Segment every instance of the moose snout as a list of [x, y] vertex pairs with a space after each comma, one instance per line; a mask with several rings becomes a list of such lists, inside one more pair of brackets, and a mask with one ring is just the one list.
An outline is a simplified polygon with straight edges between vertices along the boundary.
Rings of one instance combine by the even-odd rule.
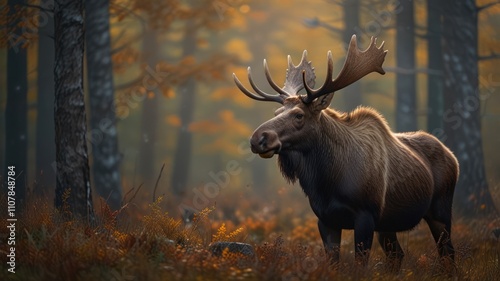
[[251, 148], [252, 152], [258, 154], [264, 158], [271, 158], [274, 154], [279, 152], [281, 148], [281, 144], [278, 137], [277, 133], [273, 131], [262, 131], [264, 132], [255, 131], [250, 140]]

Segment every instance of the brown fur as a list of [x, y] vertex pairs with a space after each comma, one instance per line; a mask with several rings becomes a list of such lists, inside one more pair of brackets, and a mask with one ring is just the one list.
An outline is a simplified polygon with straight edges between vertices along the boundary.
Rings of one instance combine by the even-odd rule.
[[251, 141], [253, 151], [267, 157], [279, 153], [279, 166], [285, 178], [292, 182], [298, 180], [309, 199], [312, 208], [319, 219], [319, 229], [327, 251], [334, 261], [338, 260], [338, 249], [342, 229], [355, 229], [356, 257], [366, 263], [374, 231], [379, 231], [379, 241], [389, 257], [400, 264], [403, 254], [394, 232], [409, 230], [414, 227], [424, 218], [429, 224], [441, 255], [453, 257], [454, 250], [449, 238], [451, 227], [451, 207], [454, 189], [458, 175], [458, 163], [452, 152], [433, 136], [424, 132], [392, 133], [384, 117], [371, 108], [361, 107], [347, 114], [326, 108], [333, 94], [320, 98], [311, 104], [304, 104], [298, 96], [286, 98], [283, 108], [278, 109], [274, 118], [264, 123], [254, 132]]

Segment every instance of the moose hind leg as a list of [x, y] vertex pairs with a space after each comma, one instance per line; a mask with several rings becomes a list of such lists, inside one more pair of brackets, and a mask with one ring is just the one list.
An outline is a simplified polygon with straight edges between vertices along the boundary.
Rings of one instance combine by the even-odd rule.
[[318, 223], [318, 227], [324, 246], [326, 254], [331, 264], [337, 264], [340, 259], [340, 249], [341, 235], [342, 229], [333, 229], [328, 227], [323, 223], [319, 219]]
[[441, 258], [449, 258], [452, 260], [454, 260], [455, 251], [450, 238], [451, 232], [451, 218], [445, 222], [442, 222], [428, 216], [424, 218], [429, 226], [433, 237], [437, 245], [438, 251]]
[[387, 259], [387, 268], [391, 271], [398, 272], [401, 266], [402, 261], [404, 256], [404, 252], [399, 243], [395, 232], [378, 232], [378, 240], [386, 255]]

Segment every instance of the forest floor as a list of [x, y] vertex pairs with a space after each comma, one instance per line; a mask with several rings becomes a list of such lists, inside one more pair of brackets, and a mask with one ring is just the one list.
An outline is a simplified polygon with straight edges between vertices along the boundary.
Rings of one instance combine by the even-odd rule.
[[[316, 225], [317, 219], [309, 212], [299, 216], [289, 207], [276, 210], [256, 204], [231, 211], [231, 219], [220, 219], [219, 215], [224, 211], [217, 207], [208, 208], [194, 216], [192, 224], [188, 226], [180, 219], [175, 218], [166, 213], [161, 197], [155, 203], [148, 205], [141, 213], [128, 206], [120, 212], [112, 212], [104, 206], [96, 207], [97, 223], [92, 227], [76, 221], [66, 221], [48, 204], [41, 201], [32, 204], [17, 220], [15, 236], [15, 273], [7, 272], [10, 248], [5, 243], [9, 236], [9, 229], [2, 227], [0, 231], [0, 261], [2, 265], [0, 280], [195, 280], [444, 280], [500, 280], [500, 239], [499, 234], [500, 220], [484, 219], [471, 220], [455, 219], [452, 230], [452, 239], [457, 252], [451, 275], [444, 269], [437, 254], [428, 226], [422, 223], [411, 231], [398, 234], [402, 246], [406, 253], [400, 273], [392, 273], [384, 268], [385, 258], [380, 246], [374, 242], [368, 267], [355, 266], [354, 260], [353, 231], [343, 231], [341, 251], [341, 263], [335, 268], [331, 267], [325, 257]], [[235, 241], [248, 243], [254, 247], [255, 255], [249, 256], [224, 250], [218, 257], [209, 250], [209, 245], [216, 241]], [[7, 216], [2, 212], [0, 219], [6, 223]]]

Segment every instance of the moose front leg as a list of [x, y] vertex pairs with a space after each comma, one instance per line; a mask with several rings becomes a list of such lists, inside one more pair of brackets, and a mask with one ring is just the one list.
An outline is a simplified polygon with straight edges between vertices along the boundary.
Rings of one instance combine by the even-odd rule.
[[368, 263], [369, 256], [373, 240], [375, 225], [374, 219], [372, 215], [366, 212], [362, 212], [356, 216], [355, 221], [354, 227], [355, 245], [355, 257], [356, 263], [366, 266]]
[[333, 229], [328, 227], [323, 223], [319, 219], [318, 223], [318, 227], [324, 246], [326, 254], [329, 259], [331, 264], [337, 264], [340, 259], [340, 249], [341, 235], [342, 229]]

